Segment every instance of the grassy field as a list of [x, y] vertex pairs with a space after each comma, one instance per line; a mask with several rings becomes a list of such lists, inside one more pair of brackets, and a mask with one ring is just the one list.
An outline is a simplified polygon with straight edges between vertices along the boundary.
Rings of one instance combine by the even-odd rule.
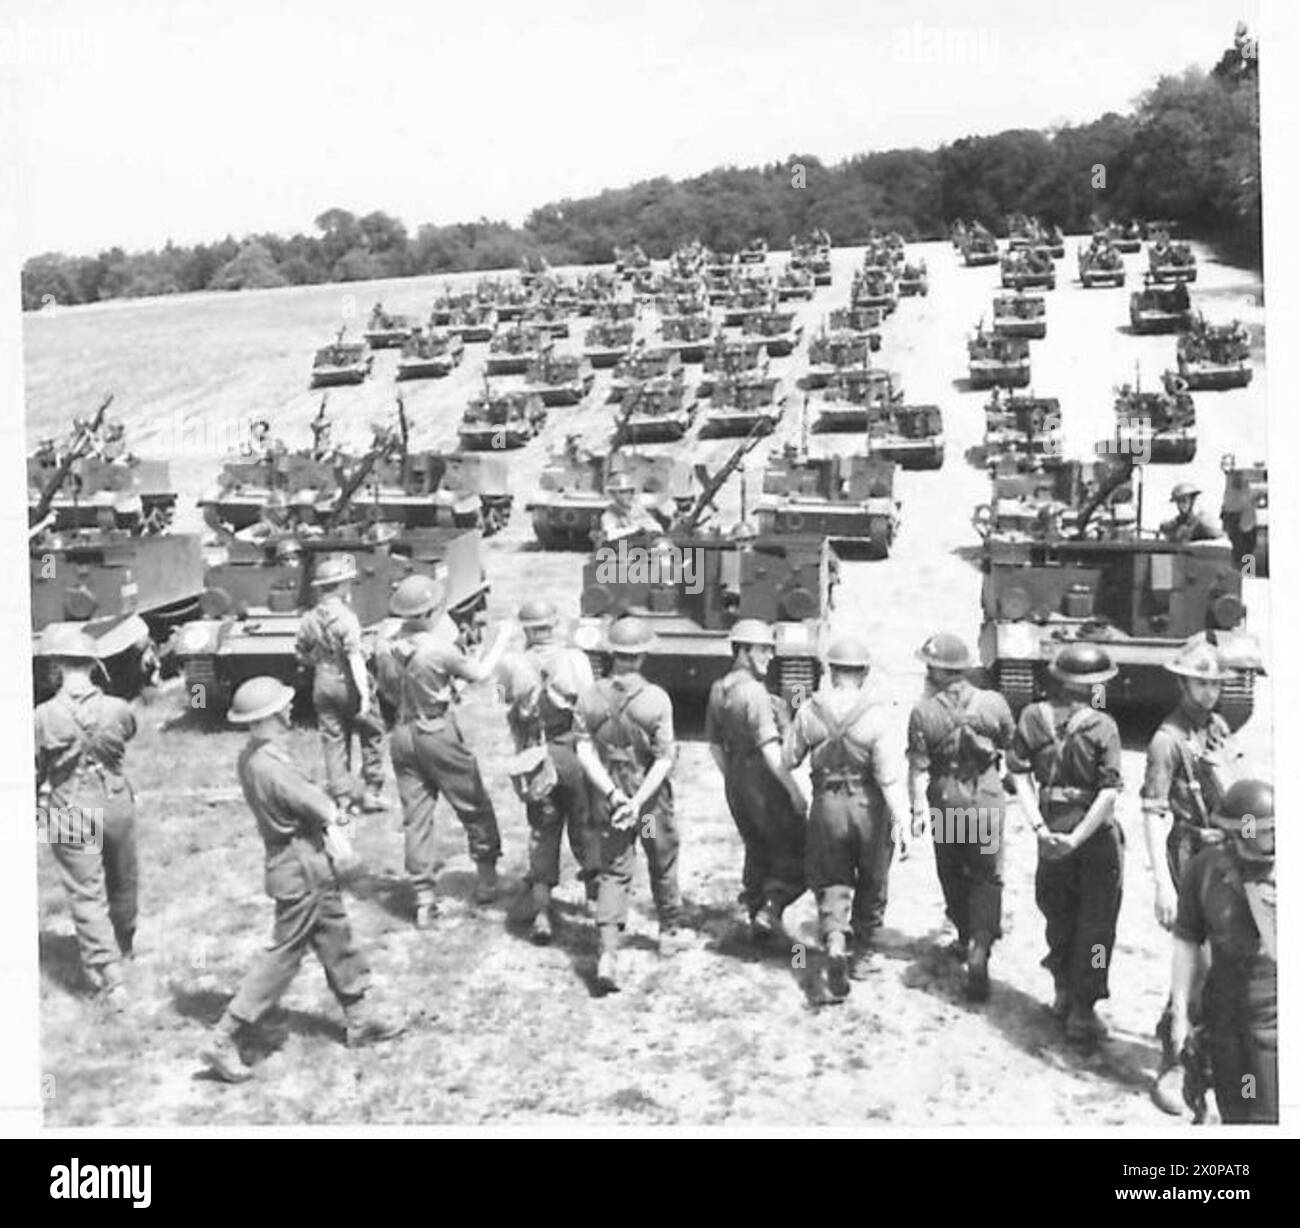
[[[269, 931], [270, 904], [261, 893], [261, 847], [233, 779], [239, 734], [194, 722], [174, 690], [145, 701], [129, 767], [140, 798], [142, 914], [129, 1015], [117, 1025], [95, 1022], [80, 986], [70, 920], [48, 858], [40, 861], [43, 1043], [50, 1125], [333, 1123], [769, 1124], [788, 1131], [811, 1125], [1158, 1126], [1166, 1122], [1145, 1096], [1157, 1054], [1151, 1032], [1165, 993], [1169, 948], [1154, 919], [1135, 800], [1149, 720], [1125, 720], [1126, 891], [1108, 1011], [1115, 1037], [1093, 1054], [1070, 1048], [1043, 1009], [1042, 922], [1033, 901], [1034, 842], [1017, 815], [1009, 825], [1004, 940], [995, 951], [993, 1000], [979, 1008], [963, 1002], [959, 970], [935, 952], [943, 910], [929, 846], [894, 867], [883, 970], [838, 1009], [812, 1010], [804, 974], [785, 953], [761, 957], [735, 939], [741, 849], [705, 746], [685, 740], [676, 772], [683, 845], [681, 877], [696, 948], [662, 962], [643, 871], [639, 877], [625, 992], [597, 999], [589, 986], [596, 937], [568, 880], [556, 945], [539, 951], [509, 919], [510, 891], [525, 867], [526, 827], [501, 765], [508, 749], [502, 710], [483, 687], [467, 700], [464, 724], [482, 759], [505, 838], [503, 902], [480, 910], [469, 903], [473, 872], [455, 816], [441, 810], [445, 917], [434, 932], [416, 933], [407, 922], [398, 813], [366, 818], [359, 843], [368, 871], [348, 892], [354, 924], [373, 960], [376, 993], [419, 1016], [409, 1036], [374, 1051], [346, 1051], [338, 1013], [316, 965], [308, 961], [256, 1058], [257, 1080], [231, 1089], [201, 1075], [196, 1051]], [[444, 278], [309, 288], [94, 306], [27, 318], [28, 424], [33, 443], [111, 390], [142, 454], [182, 421], [199, 444], [174, 457], [173, 479], [188, 499], [213, 482], [221, 456], [201, 443], [262, 412], [291, 447], [303, 445], [320, 396], [306, 391], [311, 354], [347, 318], [357, 327], [374, 300], [423, 315]], [[947, 244], [923, 247], [932, 278], [929, 298], [905, 301], [886, 327], [883, 360], [902, 373], [909, 400], [941, 404], [947, 417], [948, 459], [942, 472], [901, 474], [903, 529], [888, 561], [846, 564], [834, 626], [865, 634], [877, 659], [871, 683], [902, 720], [922, 681], [913, 650], [935, 628], [976, 637], [980, 575], [971, 562], [971, 508], [987, 499], [987, 478], [962, 458], [981, 435], [984, 395], [964, 389], [965, 333], [991, 311], [997, 269], [963, 270]], [[1073, 242], [1049, 302], [1049, 337], [1033, 346], [1034, 389], [1062, 399], [1068, 452], [1082, 457], [1111, 420], [1111, 386], [1135, 375], [1151, 386], [1173, 358], [1173, 339], [1126, 335], [1128, 291], [1084, 291], [1072, 282]], [[1194, 465], [1156, 467], [1147, 485], [1147, 523], [1162, 519], [1173, 482], [1197, 476], [1217, 507], [1219, 454], [1265, 455], [1263, 315], [1251, 277], [1204, 254], [1196, 296], [1211, 317], [1246, 317], [1258, 341], [1250, 389], [1199, 396], [1201, 446]], [[597, 443], [610, 423], [603, 375], [583, 408], [552, 411], [546, 437], [510, 458], [517, 512], [508, 530], [486, 544], [493, 619], [540, 591], [577, 613], [582, 556], [537, 551], [523, 510], [548, 446], [575, 432]], [[478, 381], [484, 347], [475, 345], [454, 377], [404, 388], [419, 443], [451, 445], [463, 400]], [[393, 353], [381, 353], [369, 383], [329, 395], [337, 433], [361, 443], [394, 405]], [[1269, 774], [1271, 695], [1265, 678], [1256, 715], [1242, 735], [1254, 771]], [[835, 253], [836, 284], [799, 312], [809, 328], [845, 299], [857, 251]], [[1268, 584], [1247, 580], [1251, 627], [1269, 644]], [[815, 910], [806, 895], [789, 913], [796, 941], [814, 942]], [[729, 448], [690, 437], [683, 449], [714, 464]], [[297, 730], [294, 744], [315, 771], [321, 766], [314, 733]], [[768, 448], [798, 438], [797, 414], [788, 414]], [[797, 377], [807, 350], [773, 365]], [[750, 458], [750, 491], [756, 491], [763, 449]], [[1133, 286], [1143, 257], [1127, 257]], [[813, 436], [814, 450], [844, 445]], [[736, 512], [735, 482], [723, 510]]]

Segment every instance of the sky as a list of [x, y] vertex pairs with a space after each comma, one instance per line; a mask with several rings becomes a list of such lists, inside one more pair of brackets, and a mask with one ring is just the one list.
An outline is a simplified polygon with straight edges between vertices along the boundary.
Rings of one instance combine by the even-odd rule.
[[1044, 0], [1001, 0], [981, 6], [942, 0], [695, 0], [395, 3], [391, 0], [209, 0], [0, 0], [0, 86], [18, 123], [0, 137], [0, 153], [18, 177], [17, 248], [25, 256], [51, 250], [86, 254], [117, 243], [128, 250], [262, 232], [311, 232], [314, 217], [330, 206], [395, 214], [410, 227], [488, 217], [520, 222], [534, 206], [660, 175], [681, 178], [719, 165], [769, 163], [802, 151], [831, 164], [853, 153], [904, 146], [930, 148], [969, 134], [1088, 121], [1110, 110], [1124, 110], [1163, 73], [1214, 64], [1240, 17], [1257, 26], [1256, 0], [1093, 0], [1076, 6]]

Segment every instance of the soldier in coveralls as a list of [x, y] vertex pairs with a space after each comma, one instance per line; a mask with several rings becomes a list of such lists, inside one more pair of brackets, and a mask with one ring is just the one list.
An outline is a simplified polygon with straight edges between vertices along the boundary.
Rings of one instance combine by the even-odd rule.
[[354, 732], [360, 743], [365, 794], [361, 807], [367, 812], [384, 811], [382, 749], [383, 726], [371, 700], [371, 689], [363, 655], [361, 626], [349, 603], [350, 584], [357, 574], [355, 560], [349, 555], [329, 555], [320, 560], [310, 584], [319, 593], [317, 605], [301, 617], [295, 650], [301, 664], [313, 669], [312, 699], [320, 733], [329, 794], [342, 806], [352, 808], [355, 794], [351, 770], [351, 743]]
[[1198, 505], [1201, 492], [1199, 486], [1191, 482], [1183, 482], [1174, 487], [1170, 501], [1176, 504], [1177, 512], [1176, 516], [1162, 523], [1160, 530], [1162, 536], [1168, 540], [1179, 542], [1191, 542], [1217, 539], [1224, 535], [1221, 527], [1213, 521]]
[[455, 622], [446, 615], [447, 592], [444, 582], [422, 575], [411, 575], [399, 583], [390, 600], [390, 613], [404, 621], [395, 635], [377, 646], [376, 663], [380, 690], [398, 714], [390, 740], [390, 753], [404, 815], [405, 867], [414, 891], [415, 927], [428, 928], [437, 916], [435, 810], [438, 795], [444, 793], [465, 829], [477, 873], [476, 903], [489, 903], [496, 893], [496, 863], [502, 852], [493, 804], [484, 784], [476, 756], [465, 741], [452, 709], [456, 701], [455, 680], [476, 683], [490, 679], [509, 643], [512, 628], [505, 626], [491, 649], [478, 661], [465, 654]]
[[574, 713], [578, 701], [595, 683], [587, 654], [557, 639], [558, 611], [548, 599], [529, 599], [522, 604], [517, 615], [526, 639], [525, 651], [504, 664], [510, 667], [507, 717], [517, 752], [544, 747], [556, 779], [544, 797], [529, 799], [525, 807], [530, 830], [528, 883], [533, 911], [531, 938], [543, 945], [552, 938], [551, 893], [559, 881], [561, 840], [565, 830], [590, 902], [596, 897], [600, 855], [598, 834], [591, 823], [588, 781], [575, 751]]
[[574, 725], [577, 736], [577, 755], [594, 788], [594, 809], [601, 840], [601, 866], [596, 913], [601, 948], [596, 974], [597, 987], [607, 993], [618, 989], [618, 953], [628, 914], [636, 845], [639, 839], [646, 853], [650, 882], [659, 922], [659, 946], [661, 955], [674, 955], [683, 944], [677, 930], [681, 906], [677, 875], [678, 840], [670, 775], [676, 756], [672, 704], [666, 691], [643, 678], [640, 667], [655, 636], [645, 620], [624, 616], [609, 628], [607, 641], [612, 661], [610, 677], [599, 679], [577, 706]]
[[[1210, 819], [1240, 767], [1241, 755], [1222, 716], [1216, 712], [1223, 682], [1231, 677], [1214, 645], [1192, 642], [1165, 667], [1178, 677], [1179, 705], [1166, 717], [1148, 746], [1145, 778], [1141, 791], [1145, 839], [1155, 891], [1155, 915], [1162, 928], [1172, 929], [1177, 913], [1180, 887], [1186, 866], [1205, 844], [1222, 842], [1224, 834]], [[1170, 1005], [1168, 1000], [1156, 1030], [1162, 1046], [1161, 1063], [1152, 1093], [1156, 1103], [1164, 1111], [1178, 1116], [1185, 1110], [1181, 1094], [1182, 1067], [1170, 1033]], [[1193, 994], [1191, 1006], [1194, 1022], [1198, 1013], [1198, 995]]]
[[622, 539], [646, 533], [657, 534], [666, 526], [639, 498], [636, 484], [627, 473], [620, 471], [610, 475], [605, 486], [605, 493], [610, 496], [610, 503], [602, 513], [597, 534], [598, 544], [615, 543]]
[[1090, 705], [1092, 700], [1104, 696], [1103, 684], [1118, 673], [1105, 649], [1097, 645], [1077, 642], [1061, 649], [1048, 669], [1060, 692], [1054, 699], [1029, 704], [1021, 714], [1008, 756], [1019, 804], [1038, 837], [1039, 859], [1035, 888], [1036, 901], [1045, 918], [1048, 953], [1043, 962], [1055, 981], [1052, 1013], [1065, 1020], [1067, 1037], [1080, 1043], [1105, 1039], [1107, 1028], [1095, 1011], [1094, 1002], [1109, 996], [1108, 978], [1122, 894], [1123, 832], [1112, 814], [1122, 786], [1120, 738], [1114, 718]]
[[1215, 1097], [1221, 1121], [1227, 1124], [1275, 1124], [1278, 1120], [1276, 883], [1274, 870], [1275, 826], [1272, 786], [1257, 780], [1243, 780], [1233, 785], [1211, 815], [1213, 823], [1228, 835], [1224, 842], [1204, 846], [1188, 863], [1182, 881], [1174, 930], [1171, 1035], [1181, 1053], [1191, 1030], [1190, 1005], [1203, 943], [1210, 945], [1211, 962], [1202, 997], [1202, 1016], [1207, 1038]]
[[240, 685], [233, 698], [227, 719], [249, 727], [249, 738], [238, 760], [238, 778], [265, 845], [265, 889], [276, 905], [271, 944], [258, 958], [211, 1034], [201, 1056], [210, 1070], [225, 1082], [242, 1082], [252, 1077], [240, 1058], [236, 1038], [244, 1026], [255, 1026], [289, 988], [309, 948], [321, 962], [329, 985], [345, 1014], [347, 1044], [352, 1047], [393, 1038], [405, 1030], [406, 1021], [381, 1017], [364, 1002], [369, 988], [369, 967], [355, 944], [336, 875], [333, 854], [349, 854], [346, 820], [333, 800], [297, 767], [284, 744], [294, 690], [271, 677], [256, 677]]
[[[861, 641], [847, 636], [832, 643], [826, 657], [831, 682], [800, 706], [784, 740], [784, 759], [790, 770], [810, 758], [813, 793], [807, 833], [807, 882], [817, 895], [820, 932], [826, 949], [827, 1001], [841, 1002], [849, 992], [848, 976], [864, 980], [877, 966], [872, 937], [883, 921], [895, 839], [904, 858], [908, 853], [907, 800], [901, 772], [901, 753], [896, 755], [888, 740], [889, 709], [864, 690], [870, 666], [870, 652]], [[853, 939], [852, 962], [849, 958], [849, 937]]]
[[726, 800], [744, 845], [741, 902], [747, 911], [753, 937], [760, 942], [783, 932], [782, 913], [804, 890], [804, 862], [807, 801], [782, 759], [780, 737], [771, 695], [764, 683], [776, 645], [771, 627], [758, 619], [742, 619], [731, 629], [732, 669], [712, 686], [707, 707], [705, 733], [714, 760], [723, 775]]
[[991, 946], [1001, 934], [1003, 843], [1006, 798], [999, 771], [999, 760], [1014, 735], [1015, 725], [1008, 703], [998, 692], [974, 688], [964, 673], [975, 664], [967, 645], [955, 635], [941, 633], [931, 636], [916, 654], [926, 664], [929, 692], [912, 708], [908, 732], [909, 781], [913, 815], [913, 835], [920, 835], [927, 817], [932, 817], [936, 865], [948, 917], [958, 932], [954, 951], [967, 966], [967, 995], [980, 1002], [989, 994], [988, 963]]
[[63, 675], [58, 693], [34, 709], [36, 798], [49, 824], [50, 847], [68, 898], [84, 970], [106, 1007], [118, 1011], [126, 1005], [121, 960], [132, 956], [137, 914], [138, 877], [134, 793], [122, 770], [127, 744], [136, 734], [136, 720], [127, 702], [104, 694], [91, 679], [97, 656], [93, 641], [77, 627], [53, 627], [43, 636], [43, 650]]

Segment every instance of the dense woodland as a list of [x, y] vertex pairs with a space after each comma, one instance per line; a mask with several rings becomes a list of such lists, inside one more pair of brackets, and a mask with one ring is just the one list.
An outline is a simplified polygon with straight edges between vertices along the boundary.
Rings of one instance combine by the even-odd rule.
[[861, 242], [873, 228], [898, 230], [911, 240], [942, 237], [956, 218], [978, 218], [999, 233], [1006, 213], [1023, 210], [1076, 233], [1097, 219], [1170, 218], [1186, 233], [1212, 241], [1236, 258], [1261, 266], [1258, 46], [1241, 28], [1213, 70], [1161, 77], [1128, 114], [1108, 113], [1087, 125], [963, 138], [935, 150], [901, 149], [859, 155], [829, 167], [810, 154], [798, 154], [762, 167], [722, 167], [680, 182], [663, 176], [583, 199], [558, 201], [535, 209], [521, 228], [485, 219], [450, 225], [422, 224], [412, 236], [401, 221], [379, 211], [360, 216], [336, 207], [319, 215], [312, 236], [263, 234], [130, 254], [116, 246], [93, 257], [45, 253], [27, 261], [22, 276], [23, 308], [210, 289], [244, 289], [514, 267], [526, 256], [542, 255], [553, 264], [609, 262], [615, 247], [638, 240], [652, 257], [665, 257], [678, 243], [695, 238], [729, 251], [760, 235], [777, 248], [813, 226], [825, 227], [838, 245]]

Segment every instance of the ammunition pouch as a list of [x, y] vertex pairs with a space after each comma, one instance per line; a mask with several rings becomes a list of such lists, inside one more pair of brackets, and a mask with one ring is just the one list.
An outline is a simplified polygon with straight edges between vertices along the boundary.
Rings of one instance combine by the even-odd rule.
[[1096, 796], [1094, 791], [1077, 787], [1053, 786], [1042, 790], [1040, 794], [1040, 808], [1045, 822], [1052, 833], [1068, 834], [1076, 828], [1087, 814]]

